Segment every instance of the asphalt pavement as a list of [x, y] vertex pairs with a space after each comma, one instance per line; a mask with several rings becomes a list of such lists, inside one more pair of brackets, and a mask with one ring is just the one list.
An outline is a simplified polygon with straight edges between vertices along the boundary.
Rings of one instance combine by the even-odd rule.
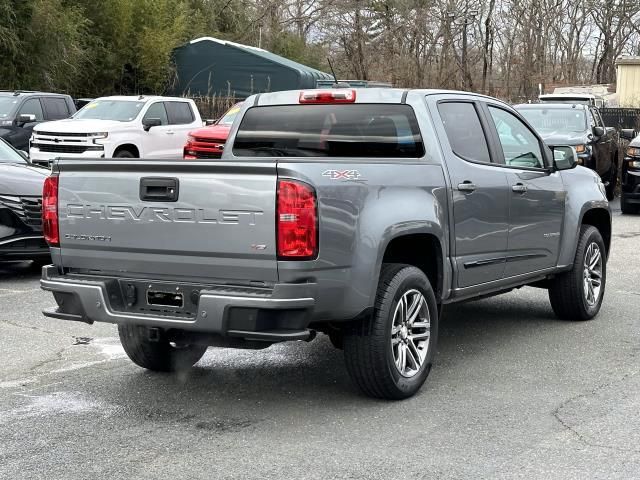
[[87, 325], [44, 318], [40, 310], [54, 304], [51, 295], [38, 289], [39, 270], [26, 263], [0, 265], [0, 479], [268, 479], [498, 479], [640, 479], [640, 274], [640, 216], [622, 216], [616, 207], [613, 238], [604, 305], [596, 320], [578, 323], [556, 320], [544, 290], [526, 288], [493, 298], [446, 308], [441, 326], [436, 365], [423, 389], [413, 398], [400, 402], [376, 401], [360, 395], [347, 377], [341, 351], [334, 349], [323, 334], [311, 343], [285, 343], [260, 351], [211, 349], [190, 372], [179, 376], [146, 372], [124, 357], [114, 325]]

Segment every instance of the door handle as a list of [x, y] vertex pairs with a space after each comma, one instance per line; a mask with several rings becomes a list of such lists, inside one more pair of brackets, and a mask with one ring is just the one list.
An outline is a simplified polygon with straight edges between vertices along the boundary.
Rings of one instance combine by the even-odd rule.
[[527, 192], [527, 187], [521, 183], [518, 183], [512, 186], [512, 191], [518, 193], [523, 194]]
[[469, 193], [473, 193], [476, 189], [476, 185], [470, 181], [467, 180], [463, 182], [459, 184], [458, 183], [457, 189], [462, 192]]
[[172, 131], [166, 131], [166, 134], [171, 135], [172, 135], [176, 132]]

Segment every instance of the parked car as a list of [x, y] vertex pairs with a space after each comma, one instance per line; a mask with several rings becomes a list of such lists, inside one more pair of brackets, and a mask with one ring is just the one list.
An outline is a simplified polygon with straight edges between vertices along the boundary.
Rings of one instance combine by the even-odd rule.
[[34, 127], [41, 122], [57, 120], [68, 118], [77, 111], [72, 99], [69, 95], [41, 92], [9, 91], [0, 91], [0, 137], [19, 150], [28, 151], [30, 138]]
[[105, 159], [88, 162], [56, 161], [45, 186], [45, 234], [51, 246], [54, 265], [43, 268], [42, 288], [52, 292], [59, 308], [44, 311], [48, 317], [86, 322], [117, 323], [123, 348], [133, 362], [147, 369], [167, 371], [192, 366], [210, 345], [260, 349], [276, 342], [313, 339], [317, 331], [325, 332], [344, 351], [347, 369], [357, 385], [370, 396], [393, 399], [414, 395], [429, 374], [436, 350], [440, 306], [504, 292], [526, 285], [548, 289], [551, 306], [559, 318], [585, 321], [597, 315], [603, 300], [611, 235], [611, 214], [602, 182], [592, 170], [578, 166], [573, 147], [546, 147], [541, 137], [507, 104], [486, 96], [437, 90], [333, 89], [268, 93], [248, 98], [235, 122], [220, 162], [173, 162], [131, 161], [125, 170]]
[[203, 125], [196, 104], [190, 99], [171, 97], [143, 96], [114, 96], [99, 98], [87, 104], [70, 119], [40, 124], [34, 130], [31, 142], [31, 159], [33, 163], [48, 166], [52, 160], [58, 157], [86, 159], [97, 158], [132, 158], [181, 159], [188, 132]]
[[631, 214], [640, 212], [640, 136], [636, 136], [637, 132], [631, 129], [623, 129], [621, 132], [621, 137], [628, 140], [631, 140], [626, 150], [622, 165], [621, 178], [621, 198], [620, 203], [622, 213]]
[[16, 150], [4, 140], [0, 139], [0, 260], [31, 260], [44, 261], [50, 258], [49, 248], [43, 237], [41, 213], [43, 184], [49, 173], [47, 169], [31, 166], [27, 160], [25, 154]]
[[618, 175], [618, 137], [614, 128], [606, 127], [597, 108], [589, 105], [560, 103], [556, 104], [548, 104], [522, 104], [515, 107], [538, 132], [549, 146], [562, 145], [570, 145], [576, 147], [580, 164], [597, 172], [605, 185], [608, 199], [613, 201]]
[[232, 107], [217, 121], [212, 125], [197, 129], [197, 130], [190, 132], [184, 147], [183, 156], [184, 159], [214, 159], [221, 158], [225, 143], [229, 134], [232, 124], [240, 110], [241, 102]]

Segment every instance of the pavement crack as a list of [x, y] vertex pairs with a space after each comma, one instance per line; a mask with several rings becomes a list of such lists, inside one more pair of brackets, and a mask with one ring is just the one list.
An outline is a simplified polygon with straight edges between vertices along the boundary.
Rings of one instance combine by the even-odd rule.
[[586, 446], [596, 448], [600, 448], [613, 451], [620, 453], [640, 453], [640, 449], [630, 448], [626, 448], [598, 443], [593, 441], [581, 433], [562, 418], [561, 411], [565, 406], [582, 398], [595, 395], [602, 390], [612, 386], [613, 384], [622, 382], [637, 375], [640, 371], [634, 371], [626, 374], [616, 380], [601, 384], [586, 392], [581, 393], [565, 400], [552, 412], [553, 416], [565, 430], [570, 432], [579, 442]]
[[32, 372], [43, 367], [45, 365], [63, 360], [62, 354], [66, 349], [66, 347], [55, 352], [52, 358], [49, 358], [37, 363], [29, 368], [29, 371]]
[[9, 320], [4, 320], [0, 319], [0, 323], [4, 323], [18, 328], [30, 329], [31, 330], [37, 331], [48, 334], [56, 334], [56, 332], [44, 329], [43, 328], [31, 325], [26, 325], [22, 324]]

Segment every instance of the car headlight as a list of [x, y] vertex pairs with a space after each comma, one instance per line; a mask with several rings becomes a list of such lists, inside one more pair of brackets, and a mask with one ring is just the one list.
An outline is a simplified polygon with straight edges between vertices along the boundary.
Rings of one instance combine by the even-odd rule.
[[628, 165], [630, 169], [631, 168], [640, 169], [640, 160], [631, 160], [633, 161], [629, 161]]
[[196, 141], [194, 136], [190, 135], [188, 135], [187, 138], [187, 143], [192, 143]]
[[626, 155], [632, 157], [640, 157], [640, 147], [628, 147], [626, 151]]
[[95, 133], [89, 133], [88, 135], [89, 137], [93, 137], [95, 139], [107, 138], [108, 136], [108, 132], [97, 132]]

